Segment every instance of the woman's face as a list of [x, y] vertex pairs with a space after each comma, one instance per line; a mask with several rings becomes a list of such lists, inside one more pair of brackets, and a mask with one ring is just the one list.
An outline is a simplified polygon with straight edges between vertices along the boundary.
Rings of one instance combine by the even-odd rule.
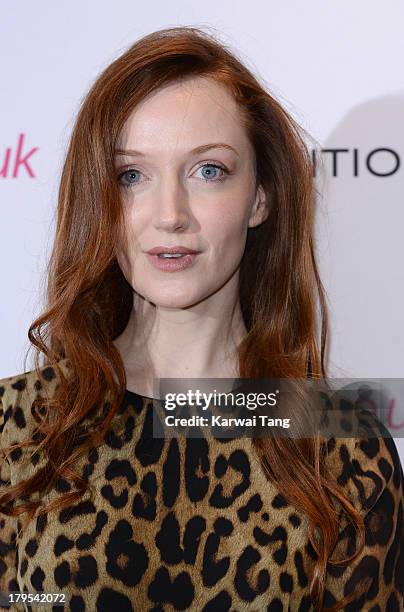
[[[225, 87], [208, 78], [196, 77], [167, 86], [154, 93], [136, 108], [129, 117], [119, 137], [115, 166], [124, 206], [126, 246], [118, 245], [116, 255], [123, 274], [136, 292], [152, 303], [163, 308], [187, 308], [219, 291], [225, 292], [237, 286], [239, 265], [245, 248], [247, 229], [261, 223], [267, 215], [262, 188], [255, 190], [254, 153], [245, 131], [235, 102]], [[163, 259], [149, 256], [146, 251], [159, 246], [167, 247], [182, 246], [198, 251], [198, 255], [175, 259]], [[157, 266], [178, 266], [183, 269], [164, 270]], [[196, 150], [204, 145], [204, 150]]]

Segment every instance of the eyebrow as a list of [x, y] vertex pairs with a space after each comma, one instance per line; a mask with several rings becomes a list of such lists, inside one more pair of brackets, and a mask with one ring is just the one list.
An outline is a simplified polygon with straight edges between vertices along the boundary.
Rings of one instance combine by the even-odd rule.
[[[239, 155], [238, 151], [230, 145], [226, 143], [208, 143], [210, 144], [201, 145], [191, 150], [189, 153], [194, 154], [204, 153], [205, 152], [212, 149], [219, 148], [230, 150], [234, 152], [238, 157]], [[115, 149], [115, 156], [122, 155], [134, 156], [145, 157], [146, 155], [140, 151], [133, 150]]]

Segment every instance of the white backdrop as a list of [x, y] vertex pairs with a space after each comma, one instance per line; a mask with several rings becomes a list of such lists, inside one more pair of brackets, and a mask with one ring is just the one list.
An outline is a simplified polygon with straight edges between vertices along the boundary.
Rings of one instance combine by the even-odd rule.
[[[317, 254], [330, 305], [330, 355], [331, 375], [342, 377], [404, 378], [403, 271], [403, 199], [404, 89], [402, 63], [404, 56], [404, 6], [401, 0], [386, 0], [383, 4], [367, 0], [277, 1], [251, 1], [222, 0], [213, 4], [186, 0], [138, 2], [134, 0], [43, 2], [1, 0], [0, 13], [1, 78], [0, 83], [0, 187], [1, 327], [0, 378], [22, 372], [29, 325], [41, 309], [44, 269], [53, 239], [53, 222], [61, 164], [79, 102], [100, 71], [140, 36], [165, 26], [186, 25], [213, 27], [223, 41], [231, 45], [300, 123], [314, 136], [324, 150], [345, 149], [340, 153], [325, 152], [323, 156], [324, 172], [318, 175], [318, 187], [321, 192], [317, 217]], [[397, 430], [396, 442], [404, 464], [404, 426]]]

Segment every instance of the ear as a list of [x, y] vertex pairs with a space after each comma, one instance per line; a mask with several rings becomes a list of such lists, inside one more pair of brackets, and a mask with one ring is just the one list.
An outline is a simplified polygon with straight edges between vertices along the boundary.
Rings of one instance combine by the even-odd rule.
[[259, 225], [264, 222], [267, 218], [269, 214], [269, 207], [266, 195], [261, 185], [256, 190], [255, 200], [250, 214], [249, 220], [248, 227], [254, 227]]

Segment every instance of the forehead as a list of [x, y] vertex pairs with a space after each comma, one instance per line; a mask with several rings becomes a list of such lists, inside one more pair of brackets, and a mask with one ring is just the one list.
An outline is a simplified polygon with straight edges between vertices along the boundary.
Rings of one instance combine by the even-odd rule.
[[173, 146], [180, 153], [207, 142], [221, 141], [229, 144], [242, 151], [250, 148], [246, 132], [242, 123], [240, 111], [233, 97], [226, 87], [207, 77], [194, 77], [170, 84], [153, 93], [133, 110], [126, 121], [118, 140], [118, 147], [123, 149], [133, 147], [151, 155], [163, 151], [173, 150]]

